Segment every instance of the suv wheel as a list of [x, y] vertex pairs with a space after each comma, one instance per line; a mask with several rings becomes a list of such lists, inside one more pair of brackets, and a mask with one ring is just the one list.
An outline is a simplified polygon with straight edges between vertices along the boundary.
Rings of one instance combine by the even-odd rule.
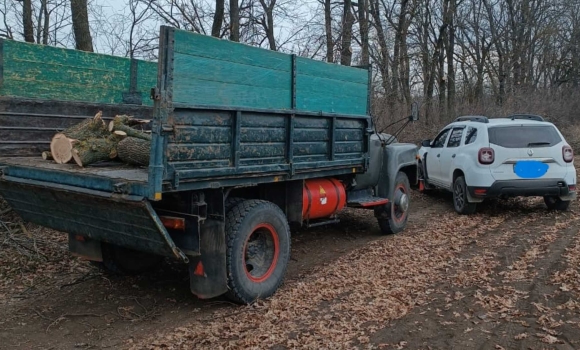
[[453, 184], [453, 198], [454, 208], [457, 213], [465, 215], [471, 214], [475, 213], [476, 209], [476, 203], [469, 203], [467, 195], [467, 187], [463, 176], [458, 176], [455, 180]]
[[570, 205], [570, 201], [565, 201], [556, 196], [544, 196], [544, 201], [549, 210], [551, 210], [566, 211]]

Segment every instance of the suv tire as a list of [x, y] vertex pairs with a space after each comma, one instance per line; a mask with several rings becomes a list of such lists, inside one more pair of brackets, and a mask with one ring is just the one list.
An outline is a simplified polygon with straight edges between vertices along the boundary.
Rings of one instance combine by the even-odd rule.
[[544, 196], [544, 201], [549, 210], [566, 211], [570, 205], [570, 201], [565, 201], [556, 196]]
[[475, 213], [476, 209], [476, 203], [468, 203], [467, 188], [465, 180], [463, 176], [458, 176], [455, 180], [453, 184], [453, 200], [454, 208], [456, 212], [463, 215], [467, 215]]

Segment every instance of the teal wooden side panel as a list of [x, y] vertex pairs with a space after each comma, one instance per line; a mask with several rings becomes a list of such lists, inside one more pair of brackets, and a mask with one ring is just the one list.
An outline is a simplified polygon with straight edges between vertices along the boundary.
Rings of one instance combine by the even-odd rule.
[[[5, 96], [39, 99], [75, 101], [98, 103], [119, 104], [123, 103], [123, 93], [129, 92], [131, 80], [131, 59], [112, 56], [13, 41], [9, 40], [2, 40], [3, 73], [0, 95]], [[138, 65], [137, 84], [137, 90], [141, 93], [143, 104], [152, 105], [149, 95], [150, 89], [156, 85], [157, 67], [156, 63], [140, 61]]]
[[152, 62], [140, 60], [138, 61], [137, 82], [137, 90], [141, 93], [143, 105], [152, 106], [154, 101], [150, 98], [151, 89], [157, 87], [157, 74], [158, 66], [157, 62]]
[[300, 110], [341, 114], [352, 114], [363, 115], [367, 114], [368, 86], [368, 71], [364, 69], [343, 66], [297, 57], [296, 62], [296, 109]]
[[291, 56], [271, 51], [180, 30], [176, 30], [174, 34], [173, 73], [173, 103], [194, 106], [217, 106], [259, 109], [290, 109], [292, 93]]

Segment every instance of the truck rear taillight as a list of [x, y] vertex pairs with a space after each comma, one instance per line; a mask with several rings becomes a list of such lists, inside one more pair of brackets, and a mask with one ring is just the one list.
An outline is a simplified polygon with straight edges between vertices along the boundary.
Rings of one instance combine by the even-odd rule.
[[186, 219], [182, 218], [167, 216], [161, 216], [159, 217], [163, 225], [168, 229], [176, 230], [181, 231], [185, 231], [185, 220]]
[[488, 147], [484, 147], [479, 150], [478, 157], [479, 163], [486, 165], [492, 164], [494, 162], [495, 154], [494, 156], [494, 151], [493, 149]]
[[574, 158], [574, 154], [573, 149], [569, 146], [566, 145], [562, 147], [562, 150], [563, 160], [568, 163], [572, 162]]

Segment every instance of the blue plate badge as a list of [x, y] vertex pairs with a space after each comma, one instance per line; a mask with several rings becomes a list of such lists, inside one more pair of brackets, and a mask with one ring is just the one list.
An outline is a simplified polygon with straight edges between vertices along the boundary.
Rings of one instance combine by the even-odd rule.
[[530, 179], [535, 178], [539, 178], [546, 174], [549, 168], [548, 164], [538, 161], [518, 161], [514, 166], [514, 173], [521, 178], [526, 178]]

